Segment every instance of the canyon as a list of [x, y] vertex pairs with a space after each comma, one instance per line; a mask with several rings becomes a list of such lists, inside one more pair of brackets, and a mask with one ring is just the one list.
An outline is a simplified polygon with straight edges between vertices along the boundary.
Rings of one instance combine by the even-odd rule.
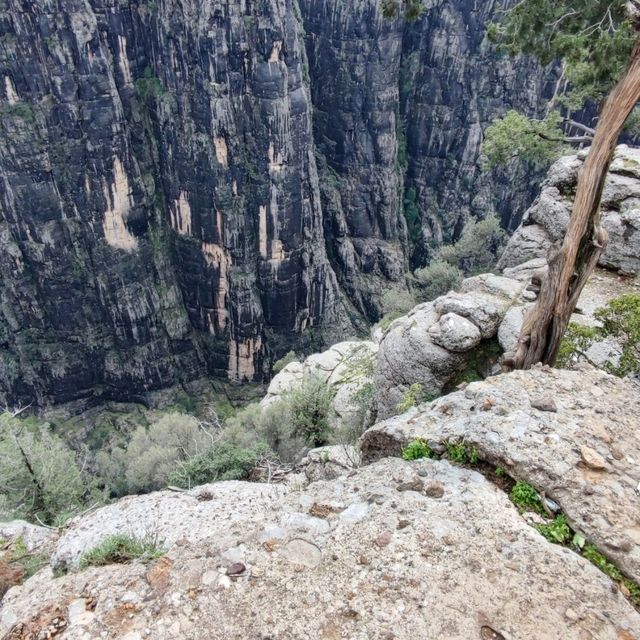
[[538, 114], [554, 91], [554, 76], [526, 60], [513, 60], [495, 52], [484, 35], [498, 2], [428, 0], [423, 18], [412, 24], [383, 18], [379, 0], [261, 0], [41, 0], [1, 0], [0, 11], [0, 405], [75, 403], [81, 408], [109, 400], [140, 400], [147, 392], [209, 376], [238, 383], [267, 380], [271, 363], [288, 350], [316, 351], [345, 337], [364, 335], [369, 322], [380, 318], [380, 296], [389, 286], [402, 288], [409, 268], [426, 263], [436, 247], [456, 238], [469, 216], [499, 215], [504, 227], [514, 230], [535, 194], [538, 176], [520, 164], [488, 172], [481, 164], [482, 131], [492, 118], [510, 108]]

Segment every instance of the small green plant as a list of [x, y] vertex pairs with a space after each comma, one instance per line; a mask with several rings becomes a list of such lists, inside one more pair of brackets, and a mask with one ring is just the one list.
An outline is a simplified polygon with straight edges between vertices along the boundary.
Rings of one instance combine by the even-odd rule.
[[19, 118], [31, 124], [35, 122], [36, 116], [34, 108], [29, 104], [22, 102], [17, 102], [13, 104], [5, 104], [0, 107], [0, 117], [4, 119], [5, 118], [14, 117]]
[[400, 403], [395, 406], [399, 414], [406, 412], [411, 408], [418, 405], [422, 401], [428, 401], [420, 383], [413, 383], [405, 393]]
[[[26, 580], [48, 564], [49, 562], [46, 556], [40, 554], [29, 552], [22, 536], [19, 536], [10, 543], [6, 540], [0, 539], [0, 549], [7, 548], [8, 552], [2, 559], [12, 565], [23, 568], [24, 574], [21, 580]], [[2, 593], [2, 580], [0, 580], [0, 593]]]
[[110, 564], [125, 563], [138, 559], [144, 562], [149, 562], [164, 555], [165, 551], [156, 541], [149, 538], [142, 539], [122, 534], [116, 534], [106, 538], [98, 545], [84, 554], [80, 561], [80, 568], [85, 568], [89, 566], [102, 566]]
[[517, 481], [510, 494], [510, 499], [518, 508], [521, 512], [526, 511], [532, 511], [542, 515], [546, 515], [546, 512], [543, 506], [541, 498], [535, 489], [529, 484], [523, 481]]
[[464, 277], [463, 271], [457, 266], [441, 259], [435, 259], [425, 267], [417, 270], [414, 273], [419, 291], [421, 300], [430, 301], [452, 290], [456, 290], [461, 284]]
[[640, 294], [627, 294], [609, 302], [604, 308], [597, 310], [594, 316], [603, 323], [598, 332], [604, 337], [614, 337], [620, 344], [622, 351], [618, 364], [609, 363], [606, 367], [609, 372], [619, 376], [624, 376], [631, 373], [640, 373]]
[[383, 318], [390, 318], [395, 319], [407, 313], [416, 305], [416, 301], [412, 293], [399, 285], [397, 285], [384, 291], [380, 299], [383, 314]]
[[292, 436], [302, 438], [309, 447], [325, 446], [328, 442], [332, 431], [329, 422], [329, 414], [336, 391], [319, 376], [311, 376], [305, 380], [303, 385], [286, 393], [283, 397], [288, 409]]
[[616, 582], [623, 585], [628, 590], [630, 599], [636, 607], [640, 606], [640, 586], [635, 582], [624, 576], [620, 570], [615, 565], [610, 562], [591, 544], [587, 544], [582, 551], [583, 556], [591, 562], [603, 572]]
[[479, 459], [479, 455], [477, 449], [471, 446], [463, 440], [458, 440], [456, 441], [449, 441], [445, 442], [447, 456], [450, 460], [459, 464], [467, 464], [476, 465]]
[[502, 467], [498, 466], [499, 467], [496, 467], [494, 472], [496, 476], [496, 477], [501, 478], [506, 477], [506, 472]]
[[565, 516], [562, 514], [557, 516], [554, 520], [549, 523], [536, 525], [536, 529], [550, 542], [563, 545], [567, 543], [572, 537], [572, 532], [568, 524]]
[[588, 327], [574, 323], [570, 323], [560, 346], [556, 362], [556, 366], [563, 368], [568, 366], [574, 358], [582, 357], [586, 357], [586, 353], [596, 337], [596, 329], [592, 327]]
[[436, 457], [435, 453], [431, 448], [427, 441], [422, 439], [416, 439], [409, 444], [402, 452], [402, 457], [404, 460], [411, 461], [426, 458], [432, 459]]
[[151, 67], [146, 67], [142, 78], [137, 79], [134, 83], [135, 88], [138, 95], [144, 102], [151, 98], [156, 98], [162, 96], [165, 92], [165, 91], [159, 78], [154, 73]]

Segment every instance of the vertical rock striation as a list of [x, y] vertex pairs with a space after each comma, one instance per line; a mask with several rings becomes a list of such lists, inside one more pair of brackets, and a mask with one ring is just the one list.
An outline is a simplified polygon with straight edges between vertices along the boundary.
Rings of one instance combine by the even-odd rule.
[[[485, 196], [496, 177], [480, 175], [478, 161], [481, 128], [509, 104], [535, 109], [545, 91], [544, 75], [524, 63], [498, 62], [482, 38], [495, 4], [463, 0], [429, 3], [424, 19], [411, 26], [383, 20], [378, 0], [264, 0], [40, 0], [0, 0], [0, 402], [13, 404], [132, 399], [145, 392], [208, 374], [239, 381], [263, 379], [271, 357], [296, 345], [327, 342], [356, 330], [364, 316], [377, 317], [381, 290], [391, 282], [401, 283], [414, 247], [423, 258], [431, 246], [454, 236], [466, 215], [484, 215], [496, 205]], [[515, 210], [526, 193], [497, 204], [500, 211]]]

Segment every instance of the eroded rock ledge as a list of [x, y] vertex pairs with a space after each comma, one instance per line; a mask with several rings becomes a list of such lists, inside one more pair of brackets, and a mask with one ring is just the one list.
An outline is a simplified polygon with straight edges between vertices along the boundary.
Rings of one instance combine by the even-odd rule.
[[595, 369], [571, 371], [538, 367], [530, 371], [518, 371], [470, 384], [465, 389], [375, 425], [364, 434], [361, 445], [364, 461], [371, 461], [397, 453], [408, 443], [417, 438], [425, 439], [435, 447], [444, 442], [461, 440], [478, 449], [481, 458], [505, 469], [510, 475], [527, 481], [558, 503], [574, 529], [579, 530], [636, 582], [640, 579], [640, 529], [638, 515], [640, 480], [640, 438], [638, 434], [638, 417], [640, 413], [640, 385], [630, 379], [620, 379]]
[[[505, 494], [476, 472], [452, 466], [445, 461], [385, 459], [337, 480], [316, 482], [301, 490], [235, 483], [219, 483], [178, 495], [164, 492], [128, 499], [89, 515], [72, 524], [58, 544], [58, 557], [75, 558], [108, 530], [128, 531], [132, 527], [146, 526], [170, 544], [168, 555], [149, 566], [138, 564], [91, 568], [55, 579], [46, 570], [6, 595], [0, 615], [0, 633], [22, 638], [46, 628], [56, 617], [66, 630], [63, 638], [194, 639], [203, 637], [228, 640], [235, 638], [349, 638], [355, 640], [390, 638], [504, 639], [519, 640], [562, 638], [616, 640], [640, 635], [640, 616], [603, 574], [576, 553], [551, 544], [525, 523]], [[176, 515], [187, 515], [189, 526], [177, 525]], [[197, 500], [204, 490], [212, 499]]]

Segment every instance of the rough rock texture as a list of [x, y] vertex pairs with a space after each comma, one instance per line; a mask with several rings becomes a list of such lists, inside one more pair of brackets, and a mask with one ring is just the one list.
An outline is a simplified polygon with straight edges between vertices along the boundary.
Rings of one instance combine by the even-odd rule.
[[378, 344], [373, 341], [347, 341], [336, 344], [326, 351], [310, 355], [303, 363], [292, 362], [285, 366], [272, 380], [265, 396], [259, 404], [264, 409], [270, 405], [281, 400], [284, 394], [302, 386], [312, 377], [319, 378], [335, 389], [329, 418], [330, 424], [334, 429], [345, 428], [358, 428], [363, 422], [363, 410], [357, 400], [358, 394], [373, 383], [373, 374], [376, 355], [378, 351]]
[[502, 467], [512, 476], [527, 481], [558, 503], [573, 527], [582, 533], [634, 580], [640, 581], [640, 530], [638, 518], [638, 497], [640, 486], [638, 417], [640, 410], [640, 385], [634, 381], [620, 379], [595, 369], [575, 371], [536, 368], [529, 371], [518, 371], [472, 383], [465, 389], [374, 426], [365, 433], [362, 440], [363, 459], [367, 461], [399, 453], [400, 449], [415, 438], [423, 438], [437, 446], [447, 440], [463, 440], [478, 449], [481, 458]]
[[477, 166], [482, 129], [493, 116], [513, 106], [535, 113], [551, 85], [532, 63], [498, 59], [484, 39], [484, 25], [492, 18], [497, 2], [429, 1], [424, 18], [412, 25], [382, 20], [380, 1], [271, 0], [258, 4], [228, 0], [218, 1], [8, 0], [0, 8], [0, 402], [12, 404], [135, 399], [142, 393], [210, 374], [238, 381], [263, 379], [269, 363], [297, 343], [306, 347], [351, 334], [364, 313], [375, 320], [384, 285], [401, 277], [416, 242], [420, 253], [459, 234], [464, 216], [498, 210], [503, 213], [525, 209], [531, 194], [513, 191], [503, 175], [482, 175]]
[[464, 280], [459, 292], [451, 292], [433, 301], [416, 306], [412, 311], [392, 323], [381, 339], [374, 376], [374, 409], [378, 420], [397, 414], [398, 407], [412, 384], [420, 383], [422, 394], [439, 395], [455, 382], [462, 370], [470, 366], [476, 371], [490, 365], [491, 356], [497, 353], [491, 346], [512, 305], [524, 303], [521, 297], [524, 284], [516, 280], [490, 274], [484, 274]]
[[53, 549], [59, 537], [57, 532], [49, 528], [38, 526], [23, 520], [15, 520], [8, 522], [0, 522], [0, 539], [3, 545], [6, 543], [12, 543], [19, 539], [28, 553], [36, 553], [51, 554]]
[[[447, 462], [384, 460], [337, 480], [314, 483], [302, 491], [288, 491], [274, 504], [270, 488], [233, 484], [233, 493], [246, 500], [230, 501], [223, 497], [225, 483], [206, 488], [219, 492], [210, 503], [196, 501], [195, 491], [177, 497], [163, 493], [132, 499], [125, 505], [98, 512], [71, 526], [60, 546], [80, 552], [98, 538], [106, 525], [126, 531], [134, 512], [152, 519], [165, 511], [164, 503], [190, 501], [193, 529], [150, 567], [139, 564], [91, 568], [56, 579], [46, 570], [6, 594], [0, 614], [0, 636], [16, 628], [37, 633], [58, 616], [67, 626], [61, 638], [184, 639], [210, 638], [224, 640], [239, 638], [349, 638], [353, 640], [422, 638], [538, 640], [627, 639], [640, 636], [640, 616], [605, 575], [577, 554], [552, 544], [527, 525], [503, 493], [476, 472], [450, 466]], [[160, 521], [158, 534], [175, 540], [174, 523]], [[258, 500], [257, 490], [268, 496]]]
[[359, 467], [361, 462], [361, 457], [359, 449], [350, 445], [331, 445], [317, 448], [309, 451], [297, 466], [302, 469], [308, 481], [325, 480], [332, 479], [348, 473], [353, 469]]
[[[582, 152], [577, 155], [563, 157], [551, 167], [540, 194], [532, 206], [525, 214], [521, 225], [511, 238], [499, 262], [498, 268], [505, 270], [517, 267], [530, 260], [545, 258], [551, 244], [562, 239], [570, 216], [577, 180], [577, 175], [586, 154]], [[602, 266], [632, 273], [640, 273], [640, 149], [620, 145], [616, 150], [602, 198], [602, 223], [609, 235], [609, 245], [599, 261]]]

